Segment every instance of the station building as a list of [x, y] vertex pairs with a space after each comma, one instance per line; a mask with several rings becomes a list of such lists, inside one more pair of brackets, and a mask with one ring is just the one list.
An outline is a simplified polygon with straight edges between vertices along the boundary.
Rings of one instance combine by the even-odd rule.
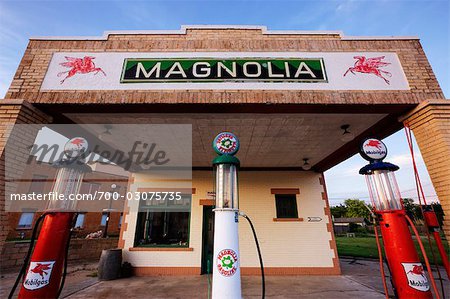
[[[214, 154], [210, 146], [214, 136], [221, 131], [231, 131], [241, 139], [239, 186], [241, 210], [251, 217], [257, 230], [268, 275], [340, 274], [340, 269], [323, 172], [357, 153], [362, 140], [368, 137], [384, 138], [399, 130], [406, 124], [412, 128], [445, 213], [450, 215], [450, 102], [446, 100], [417, 37], [352, 37], [337, 31], [271, 31], [262, 26], [184, 26], [179, 30], [157, 31], [110, 31], [99, 37], [37, 37], [31, 38], [6, 96], [0, 103], [2, 161], [8, 136], [7, 124], [40, 124], [139, 123], [192, 124], [192, 198], [189, 212], [161, 213], [136, 213], [133, 204], [126, 201], [118, 246], [123, 249], [124, 260], [130, 262], [137, 275], [195, 275], [207, 272], [212, 253], [214, 179], [211, 164]], [[240, 227], [241, 272], [245, 275], [259, 275], [259, 264], [250, 229], [244, 222]], [[150, 190], [155, 179], [151, 174], [130, 173], [127, 190], [132, 192]], [[3, 229], [9, 215], [2, 210], [2, 246], [5, 238]], [[450, 218], [445, 217], [445, 234], [450, 238]], [[36, 132], [30, 132], [23, 143], [32, 142]], [[17, 156], [28, 155], [25, 150], [17, 150]], [[149, 242], [149, 224], [154, 229]], [[70, 139], [75, 132], [65, 132]]]

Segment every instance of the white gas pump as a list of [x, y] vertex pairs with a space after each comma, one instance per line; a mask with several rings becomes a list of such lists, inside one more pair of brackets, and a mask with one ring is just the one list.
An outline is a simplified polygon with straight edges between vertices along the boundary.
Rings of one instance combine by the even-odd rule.
[[214, 139], [213, 146], [214, 150], [219, 154], [213, 161], [215, 173], [216, 189], [216, 208], [213, 210], [215, 213], [213, 264], [213, 274], [212, 297], [214, 299], [227, 298], [238, 299], [242, 298], [241, 289], [240, 261], [239, 248], [238, 227], [239, 211], [237, 169], [240, 163], [238, 159], [233, 156], [239, 149], [239, 142], [237, 138], [234, 134], [227, 132], [222, 132]]

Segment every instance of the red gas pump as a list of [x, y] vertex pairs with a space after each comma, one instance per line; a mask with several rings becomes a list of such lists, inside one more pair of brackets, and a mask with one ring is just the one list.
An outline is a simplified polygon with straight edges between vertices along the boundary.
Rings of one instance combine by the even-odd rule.
[[[450, 280], [450, 264], [448, 256], [441, 239], [439, 231], [440, 231], [440, 225], [434, 210], [433, 210], [432, 206], [428, 205], [426, 200], [425, 195], [417, 167], [414, 152], [412, 137], [412, 132], [408, 124], [405, 124], [405, 131], [412, 158], [412, 162], [416, 183], [418, 193], [418, 197], [426, 228], [428, 229], [428, 240], [431, 247], [431, 242], [429, 234], [432, 234], [434, 238], [445, 269], [448, 277]], [[437, 274], [440, 276], [439, 269]]]
[[440, 227], [439, 222], [435, 213], [430, 206], [426, 206], [423, 210], [423, 214], [426, 225], [429, 231], [433, 236], [435, 240], [437, 247], [442, 259], [443, 264], [447, 274], [447, 276], [450, 280], [450, 264], [447, 253], [441, 239], [440, 234]]
[[[69, 198], [79, 192], [84, 174], [91, 171], [91, 168], [84, 163], [82, 154], [86, 152], [88, 145], [86, 139], [77, 137], [69, 140], [64, 149], [65, 158], [57, 162], [54, 166], [58, 168], [57, 176], [52, 189], [53, 195], [53, 199], [49, 202], [46, 210], [36, 223], [32, 239], [34, 238], [35, 233], [40, 222], [43, 220], [42, 227], [31, 258], [26, 260], [17, 281], [20, 281], [21, 276], [25, 274], [18, 298], [57, 298], [61, 292], [64, 279], [63, 274], [63, 270], [67, 262], [68, 245], [70, 240], [71, 231], [75, 218], [76, 212], [75, 210], [76, 200]], [[31, 240], [29, 253], [31, 253], [33, 243], [33, 239]], [[11, 292], [10, 297], [13, 295], [16, 285]]]
[[[359, 171], [360, 174], [365, 175], [375, 215], [377, 216], [382, 236], [387, 262], [390, 270], [395, 291], [398, 298], [433, 298], [430, 288], [430, 283], [425, 274], [424, 268], [421, 263], [408, 227], [407, 218], [401, 199], [401, 197], [394, 172], [400, 168], [393, 164], [381, 161], [387, 156], [387, 149], [384, 143], [378, 139], [369, 138], [362, 143], [360, 150], [362, 157], [370, 162]], [[431, 283], [435, 291], [437, 290], [435, 286], [433, 278], [431, 276]], [[435, 294], [439, 299], [439, 293]]]

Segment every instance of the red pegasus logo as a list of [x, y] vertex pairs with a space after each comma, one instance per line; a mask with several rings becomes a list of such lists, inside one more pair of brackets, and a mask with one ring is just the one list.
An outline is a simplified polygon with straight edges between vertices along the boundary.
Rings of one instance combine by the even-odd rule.
[[363, 73], [368, 74], [373, 74], [381, 78], [389, 85], [390, 81], [386, 79], [383, 75], [384, 74], [389, 77], [393, 76], [391, 73], [380, 69], [380, 68], [392, 64], [390, 63], [381, 61], [386, 57], [384, 56], [372, 58], [367, 58], [364, 56], [353, 56], [357, 60], [354, 65], [354, 66], [349, 68], [344, 74], [343, 76], [346, 76], [348, 72], [355, 74], [355, 72]]
[[412, 273], [412, 274], [424, 276], [424, 271], [423, 266], [414, 265], [412, 270], [408, 271], [408, 273], [406, 274]]
[[84, 143], [84, 139], [78, 138], [73, 140], [72, 141], [71, 143], [75, 145], [79, 146]]
[[366, 143], [365, 147], [374, 147], [378, 149], [378, 150], [382, 150], [382, 146], [380, 141], [376, 140], [369, 140], [367, 144]]
[[100, 68], [96, 67], [93, 61], [96, 57], [86, 56], [83, 58], [77, 58], [65, 56], [67, 61], [59, 64], [62, 66], [68, 68], [72, 68], [68, 71], [58, 73], [58, 77], [63, 76], [61, 75], [67, 74], [65, 78], [59, 83], [62, 84], [65, 80], [73, 76], [78, 73], [83, 74], [92, 72], [96, 72], [95, 75], [101, 71], [106, 77], [106, 73]]
[[49, 270], [51, 270], [51, 265], [53, 264], [45, 264], [37, 263], [36, 267], [35, 267], [32, 269], [29, 270], [32, 272], [41, 275], [42, 278], [44, 278], [44, 274], [47, 275], [48, 273], [44, 271]]

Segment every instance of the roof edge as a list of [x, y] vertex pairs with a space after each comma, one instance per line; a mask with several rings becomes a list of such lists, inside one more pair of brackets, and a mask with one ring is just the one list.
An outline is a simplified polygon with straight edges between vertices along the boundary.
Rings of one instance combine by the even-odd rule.
[[179, 30], [124, 30], [104, 31], [103, 36], [33, 36], [28, 39], [33, 40], [98, 40], [96, 41], [108, 40], [109, 35], [182, 35], [186, 34], [188, 29], [221, 29], [226, 30], [226, 29], [249, 30], [261, 30], [263, 35], [338, 35], [343, 40], [418, 40], [418, 36], [344, 36], [343, 31], [315, 31], [293, 30], [268, 30], [266, 26], [256, 25], [182, 25]]

